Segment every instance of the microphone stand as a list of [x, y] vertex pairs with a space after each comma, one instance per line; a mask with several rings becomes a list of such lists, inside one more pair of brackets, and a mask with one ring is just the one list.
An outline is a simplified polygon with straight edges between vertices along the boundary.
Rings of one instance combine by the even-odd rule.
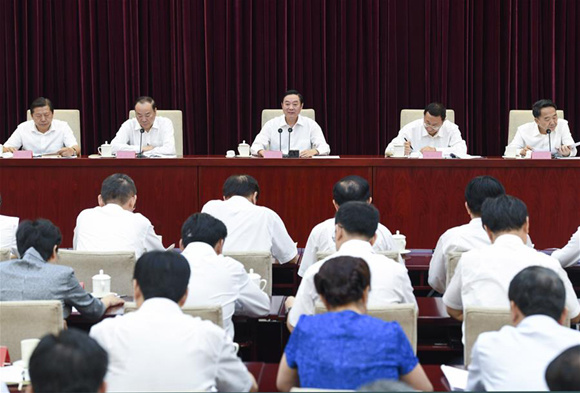
[[137, 153], [137, 158], [144, 158], [143, 152], [142, 149], [142, 138], [143, 134], [145, 131], [142, 127], [140, 130], [140, 147], [138, 155]]
[[291, 145], [290, 146], [291, 138], [291, 134], [293, 131], [292, 127], [288, 128], [289, 139], [288, 146], [288, 155], [290, 155]]
[[546, 132], [548, 134], [549, 142], [549, 150], [551, 157], [553, 156], [551, 148], [551, 130], [549, 129], [547, 129]]
[[282, 145], [281, 147], [282, 139], [282, 132], [283, 132], [282, 128], [280, 128], [278, 129], [279, 137], [279, 148], [281, 153], [282, 151]]

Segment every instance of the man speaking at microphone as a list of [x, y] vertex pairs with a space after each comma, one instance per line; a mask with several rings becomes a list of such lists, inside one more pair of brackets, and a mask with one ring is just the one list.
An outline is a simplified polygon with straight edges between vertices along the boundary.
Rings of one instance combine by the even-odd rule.
[[136, 117], [125, 121], [120, 128], [115, 137], [111, 142], [113, 154], [119, 151], [134, 151], [145, 156], [156, 155], [176, 155], [175, 145], [174, 130], [173, 125], [170, 119], [156, 115], [156, 104], [152, 97], [142, 96], [136, 99], [135, 106], [134, 106]]
[[281, 105], [284, 114], [265, 123], [262, 129], [255, 139], [251, 147], [251, 154], [263, 157], [266, 150], [279, 151], [286, 155], [292, 150], [299, 150], [299, 157], [308, 158], [317, 155], [328, 155], [330, 152], [330, 148], [325, 139], [320, 126], [312, 119], [299, 115], [304, 105], [303, 97], [297, 90], [289, 90], [284, 93]]
[[567, 121], [563, 119], [558, 119], [556, 104], [550, 100], [546, 99], [542, 99], [533, 104], [532, 111], [534, 118], [534, 122], [526, 123], [518, 127], [516, 135], [508, 147], [516, 147], [520, 152], [520, 156], [525, 156], [527, 151], [550, 151], [552, 155], [556, 155], [565, 157], [570, 156], [576, 156], [577, 152]]

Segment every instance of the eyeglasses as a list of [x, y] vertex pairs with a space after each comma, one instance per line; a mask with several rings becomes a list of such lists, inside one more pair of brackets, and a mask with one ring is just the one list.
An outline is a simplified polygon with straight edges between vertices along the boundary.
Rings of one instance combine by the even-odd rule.
[[440, 130], [442, 126], [443, 125], [438, 126], [434, 126], [427, 123], [424, 123], [424, 127], [426, 128], [430, 128], [436, 131]]

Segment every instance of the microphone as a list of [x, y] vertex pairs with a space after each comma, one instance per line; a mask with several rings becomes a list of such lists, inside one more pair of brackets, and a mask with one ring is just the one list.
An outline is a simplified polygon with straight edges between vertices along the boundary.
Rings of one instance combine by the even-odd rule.
[[282, 128], [280, 128], [278, 129], [279, 137], [279, 142], [280, 152], [282, 152], [282, 145], [281, 147], [282, 140], [281, 142], [282, 138], [282, 132], [283, 132]]
[[551, 144], [551, 131], [552, 133], [551, 129], [547, 129], [546, 132], [548, 134], [549, 142], [549, 150], [551, 155], [552, 155]]
[[140, 130], [140, 146], [139, 153], [137, 155], [138, 158], [142, 158], [144, 157], [142, 149], [142, 138], [143, 134], [145, 131], [142, 127]]
[[291, 146], [290, 141], [291, 143], [291, 134], [293, 131], [293, 130], [290, 126], [288, 129], [289, 138], [288, 145], [288, 154], [290, 154]]

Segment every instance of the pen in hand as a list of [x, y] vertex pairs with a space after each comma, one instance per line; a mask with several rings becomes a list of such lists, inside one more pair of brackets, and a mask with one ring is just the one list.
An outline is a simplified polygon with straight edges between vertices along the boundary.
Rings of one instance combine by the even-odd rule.
[[411, 144], [406, 138], [405, 136], [404, 138], [405, 142], [408, 142], [409, 144], [410, 149], [413, 150], [413, 148]]

